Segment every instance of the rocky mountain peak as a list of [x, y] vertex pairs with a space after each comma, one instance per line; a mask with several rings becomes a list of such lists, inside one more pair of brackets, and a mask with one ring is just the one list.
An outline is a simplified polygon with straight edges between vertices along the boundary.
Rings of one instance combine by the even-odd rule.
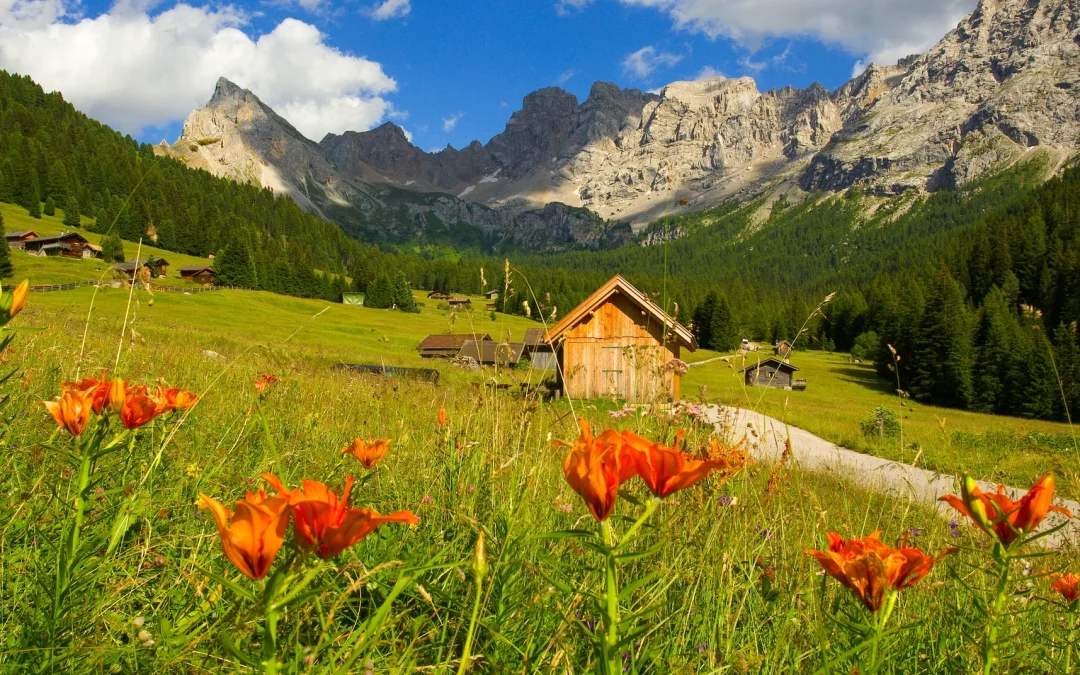
[[227, 101], [243, 97], [245, 94], [254, 95], [240, 87], [231, 81], [224, 77], [219, 77], [215, 86], [215, 90], [206, 107], [210, 108], [218, 106]]

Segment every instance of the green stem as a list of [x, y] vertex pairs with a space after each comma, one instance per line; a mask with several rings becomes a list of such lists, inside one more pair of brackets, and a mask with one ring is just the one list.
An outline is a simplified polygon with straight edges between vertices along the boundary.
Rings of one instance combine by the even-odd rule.
[[274, 607], [274, 593], [268, 593], [264, 599], [264, 630], [262, 640], [262, 663], [265, 675], [274, 675], [278, 672], [277, 653], [277, 630], [278, 614]]
[[886, 597], [883, 605], [874, 616], [874, 634], [871, 645], [869, 673], [877, 673], [880, 664], [878, 664], [881, 638], [895, 605], [898, 595], [897, 593], [891, 591]]
[[478, 617], [483, 593], [482, 579], [477, 579], [475, 585], [475, 595], [469, 628], [467, 634], [465, 644], [462, 653], [458, 671], [458, 675], [464, 675], [468, 670], [470, 663], [471, 650], [478, 621]]
[[1075, 637], [1075, 633], [1077, 621], [1077, 611], [1076, 603], [1072, 603], [1070, 607], [1070, 619], [1064, 671], [1066, 673], [1071, 673], [1071, 666], [1073, 650], [1073, 644]]
[[616, 570], [615, 537], [613, 529], [609, 521], [605, 520], [601, 525], [604, 543], [607, 548], [606, 555], [606, 584], [605, 597], [606, 601], [605, 634], [603, 645], [603, 652], [606, 674], [611, 675], [617, 675], [621, 673], [616, 646], [619, 640], [618, 629], [619, 617], [617, 568]]
[[[646, 504], [646, 508], [644, 512], [625, 534], [622, 539], [620, 546], [631, 541], [634, 534], [645, 524], [661, 503], [659, 498], [654, 497]], [[615, 547], [616, 551], [620, 547]]]
[[986, 640], [983, 651], [983, 675], [991, 675], [993, 668], [997, 661], [997, 657], [995, 652], [998, 635], [998, 622], [1006, 602], [1009, 571], [1009, 559], [1006, 552], [1002, 551], [998, 557], [1000, 565], [999, 576], [997, 584], [995, 600], [991, 608], [987, 630]]

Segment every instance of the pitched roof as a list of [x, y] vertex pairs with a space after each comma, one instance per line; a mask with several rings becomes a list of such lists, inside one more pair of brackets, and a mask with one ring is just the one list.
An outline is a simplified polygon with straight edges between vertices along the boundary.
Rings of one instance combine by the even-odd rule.
[[523, 342], [528, 347], [536, 347], [545, 344], [544, 339], [543, 341], [544, 330], [540, 328], [531, 328], [526, 330]]
[[426, 337], [416, 348], [418, 350], [458, 350], [468, 341], [478, 339], [482, 341], [491, 341], [492, 338], [487, 334], [434, 334]]
[[620, 275], [616, 275], [570, 312], [544, 335], [544, 341], [553, 344], [572, 328], [580, 323], [615, 294], [622, 294], [662, 324], [667, 326], [669, 333], [679, 340], [682, 345], [693, 351], [697, 348], [696, 339], [689, 329], [676, 322], [657, 305]]
[[770, 357], [747, 367], [742, 370], [744, 373], [751, 370], [755, 370], [766, 365], [772, 365], [779, 369], [794, 371], [798, 371], [799, 368], [774, 357]]
[[188, 272], [193, 273], [197, 273], [201, 271], [208, 271], [213, 272], [213, 265], [194, 265], [192, 266], [183, 266], [178, 268], [178, 271], [182, 273]]
[[61, 242], [68, 239], [77, 238], [81, 243], [85, 244], [89, 242], [80, 234], [73, 232], [69, 232], [58, 235], [54, 235], [45, 237], [39, 237], [27, 240], [24, 245], [40, 246], [44, 246]]
[[458, 357], [470, 357], [482, 364], [515, 364], [520, 361], [525, 347], [524, 343], [497, 343], [493, 341], [481, 341], [478, 348], [476, 341], [468, 340], [463, 345], [459, 352]]
[[7, 232], [4, 236], [8, 239], [17, 238], [21, 238], [27, 235], [33, 235], [34, 238], [38, 237], [37, 233], [32, 230], [20, 230], [16, 231]]

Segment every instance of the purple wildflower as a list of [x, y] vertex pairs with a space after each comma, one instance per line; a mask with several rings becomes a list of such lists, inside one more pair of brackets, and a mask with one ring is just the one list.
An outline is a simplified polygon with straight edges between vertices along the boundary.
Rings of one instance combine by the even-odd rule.
[[428, 504], [433, 503], [434, 499], [431, 495], [424, 495], [421, 501], [421, 504]]
[[729, 495], [724, 495], [719, 498], [720, 503], [723, 505], [727, 505], [731, 503], [733, 498]]
[[923, 530], [920, 528], [913, 527], [908, 530], [909, 534], [912, 536], [920, 536], [923, 534]]

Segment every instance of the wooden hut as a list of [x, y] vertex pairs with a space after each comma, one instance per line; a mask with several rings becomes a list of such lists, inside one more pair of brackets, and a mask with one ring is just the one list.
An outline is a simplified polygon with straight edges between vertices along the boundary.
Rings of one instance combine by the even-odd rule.
[[531, 328], [526, 331], [524, 338], [525, 353], [530, 360], [532, 367], [539, 370], [557, 370], [557, 363], [554, 350], [551, 345], [543, 341], [544, 330], [540, 328]]
[[134, 273], [136, 269], [146, 269], [151, 277], [162, 277], [166, 275], [168, 263], [164, 258], [149, 258], [148, 259], [138, 260], [132, 259], [125, 262], [114, 265], [113, 269], [129, 277]]
[[22, 247], [26, 252], [36, 255], [42, 256], [76, 258], [93, 257], [92, 251], [87, 248], [88, 240], [78, 233], [66, 232], [59, 235], [31, 238], [23, 241]]
[[452, 296], [448, 293], [444, 291], [438, 290], [433, 290], [427, 294], [427, 299], [438, 300], [449, 300]]
[[495, 365], [504, 366], [517, 364], [521, 359], [526, 346], [522, 343], [498, 343], [490, 340], [466, 340], [458, 354], [458, 358], [467, 357], [472, 358], [482, 365]]
[[486, 299], [490, 301], [498, 300], [500, 296], [500, 291], [494, 289], [486, 291], [483, 295]]
[[451, 298], [446, 301], [452, 307], [464, 307], [471, 308], [471, 299], [467, 298]]
[[493, 339], [487, 334], [434, 334], [426, 337], [416, 348], [420, 353], [421, 358], [452, 358], [457, 356], [466, 341], [489, 341]]
[[553, 346], [559, 367], [559, 382], [566, 396], [583, 399], [614, 397], [630, 402], [646, 402], [669, 398], [678, 400], [680, 393], [680, 379], [677, 369], [671, 367], [671, 360], [679, 358], [682, 348], [695, 352], [697, 346], [694, 336], [687, 328], [676, 322], [645, 295], [620, 276], [615, 276], [543, 335], [543, 341]]
[[179, 268], [180, 278], [208, 285], [212, 285], [214, 281], [214, 271], [212, 266], [206, 265], [197, 265], [193, 266], [183, 266]]
[[792, 350], [792, 346], [790, 342], [786, 340], [781, 340], [775, 345], [773, 350], [775, 355], [776, 355], [783, 359], [787, 358]]
[[20, 230], [5, 233], [5, 238], [9, 247], [13, 248], [22, 249], [26, 241], [40, 237], [34, 230]]
[[746, 386], [760, 386], [785, 389], [806, 389], [806, 380], [796, 380], [793, 374], [800, 369], [775, 357], [771, 357], [748, 367], [743, 370]]

